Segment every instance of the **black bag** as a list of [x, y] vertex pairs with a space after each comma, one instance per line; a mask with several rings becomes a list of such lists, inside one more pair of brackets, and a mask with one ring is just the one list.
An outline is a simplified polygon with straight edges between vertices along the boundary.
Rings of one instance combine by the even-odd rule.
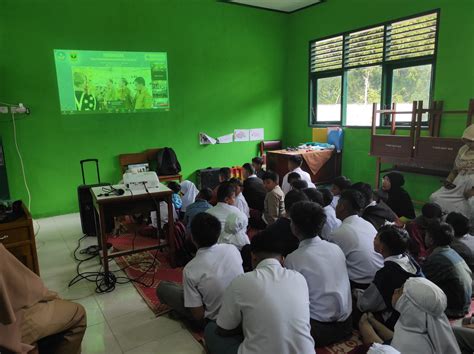
[[162, 149], [157, 153], [157, 171], [158, 176], [175, 175], [181, 173], [181, 167], [176, 155], [172, 148], [166, 147]]

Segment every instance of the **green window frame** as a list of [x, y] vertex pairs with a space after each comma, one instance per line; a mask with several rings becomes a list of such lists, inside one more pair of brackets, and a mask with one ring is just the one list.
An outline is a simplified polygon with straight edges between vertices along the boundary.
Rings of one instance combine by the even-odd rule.
[[[309, 41], [309, 126], [329, 126], [366, 127], [370, 125], [366, 121], [362, 124], [347, 124], [348, 96], [348, 71], [355, 69], [381, 67], [381, 78], [374, 78], [374, 82], [382, 87], [373, 87], [373, 91], [380, 92], [380, 105], [384, 107], [390, 107], [392, 103], [392, 91], [394, 71], [405, 68], [414, 68], [431, 65], [429, 81], [429, 101], [424, 104], [431, 104], [434, 87], [440, 15], [440, 8], [422, 13], [339, 34]], [[326, 110], [328, 117], [317, 117], [324, 110], [318, 104], [318, 100], [326, 102]], [[381, 117], [378, 126], [389, 126], [391, 122], [389, 117]], [[335, 80], [326, 79], [341, 77], [340, 87], [334, 86]], [[408, 126], [410, 122], [396, 122], [399, 127]], [[374, 68], [373, 72], [380, 72]]]

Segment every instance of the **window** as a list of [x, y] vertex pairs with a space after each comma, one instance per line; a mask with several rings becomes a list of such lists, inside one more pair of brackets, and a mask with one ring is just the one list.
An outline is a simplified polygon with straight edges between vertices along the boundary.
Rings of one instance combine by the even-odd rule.
[[[413, 100], [423, 100], [425, 108], [431, 103], [432, 81], [436, 56], [436, 45], [439, 11], [406, 19], [389, 22], [365, 29], [354, 31], [310, 42], [310, 125], [327, 124], [338, 124], [350, 126], [370, 126], [372, 122], [372, 103], [387, 107], [395, 103], [398, 110], [411, 111]], [[406, 125], [411, 119], [411, 115], [397, 115], [397, 124]], [[390, 125], [389, 119], [376, 116], [377, 125]]]

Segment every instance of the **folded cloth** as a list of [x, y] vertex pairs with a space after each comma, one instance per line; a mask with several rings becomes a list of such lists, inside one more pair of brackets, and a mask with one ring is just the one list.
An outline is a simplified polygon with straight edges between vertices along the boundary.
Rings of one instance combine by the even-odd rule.
[[334, 150], [319, 150], [321, 151], [316, 151], [306, 152], [301, 155], [305, 161], [309, 168], [313, 174], [317, 174], [319, 171], [332, 156]]

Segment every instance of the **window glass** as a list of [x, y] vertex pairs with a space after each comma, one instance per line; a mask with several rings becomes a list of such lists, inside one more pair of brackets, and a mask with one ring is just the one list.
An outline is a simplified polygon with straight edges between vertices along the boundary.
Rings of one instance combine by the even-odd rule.
[[341, 118], [341, 76], [333, 76], [335, 77], [321, 78], [317, 79], [317, 109], [316, 114], [317, 122], [340, 122]]

